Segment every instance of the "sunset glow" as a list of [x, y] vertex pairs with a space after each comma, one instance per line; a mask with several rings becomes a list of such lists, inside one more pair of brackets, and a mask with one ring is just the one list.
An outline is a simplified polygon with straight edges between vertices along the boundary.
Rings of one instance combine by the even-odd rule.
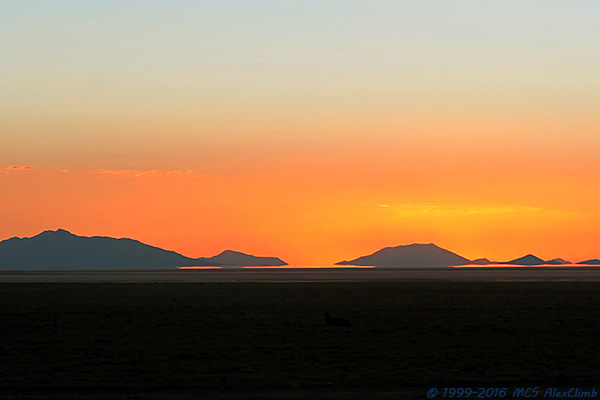
[[228, 248], [259, 256], [277, 256], [292, 265], [328, 265], [374, 252], [382, 247], [413, 243], [435, 243], [470, 259], [485, 257], [506, 261], [531, 252], [545, 259], [561, 257], [573, 262], [600, 257], [600, 103], [598, 7], [587, 1], [539, 3], [450, 1], [418, 2], [201, 2], [197, 3], [20, 1], [0, 4], [0, 221], [0, 238], [31, 236], [47, 229], [65, 228], [77, 235], [127, 237], [193, 257], [212, 256]]

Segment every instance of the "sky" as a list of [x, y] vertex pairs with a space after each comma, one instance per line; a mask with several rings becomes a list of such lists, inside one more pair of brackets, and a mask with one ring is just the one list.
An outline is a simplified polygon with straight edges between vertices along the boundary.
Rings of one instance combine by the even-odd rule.
[[294, 265], [326, 265], [372, 253], [382, 247], [431, 242], [467, 257], [509, 260], [531, 252], [545, 259], [563, 257], [575, 262], [600, 256], [600, 23], [600, 9], [594, 1], [284, 1], [21, 1], [0, 4], [0, 238], [32, 236], [44, 230], [64, 228], [78, 235], [128, 237], [192, 257], [211, 256], [228, 249], [264, 256], [277, 256]]

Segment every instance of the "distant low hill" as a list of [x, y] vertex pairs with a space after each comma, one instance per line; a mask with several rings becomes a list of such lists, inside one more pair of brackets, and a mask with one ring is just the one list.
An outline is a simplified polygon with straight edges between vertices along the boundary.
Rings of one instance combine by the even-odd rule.
[[551, 265], [558, 265], [571, 264], [571, 262], [563, 259], [561, 258], [557, 258], [545, 262], [546, 264]]
[[590, 260], [584, 261], [578, 263], [578, 264], [587, 265], [600, 265], [600, 260], [598, 259], [594, 259]]
[[[261, 258], [234, 252], [225, 252], [216, 257], [195, 259], [184, 256], [175, 252], [148, 245], [132, 239], [124, 238], [119, 239], [99, 236], [90, 237], [78, 236], [62, 229], [54, 231], [45, 231], [35, 236], [28, 238], [22, 238], [14, 237], [0, 242], [0, 270], [140, 270], [173, 269], [177, 267], [192, 266], [231, 266], [260, 265], [263, 260], [266, 266], [277, 265], [270, 257]], [[220, 258], [224, 262], [217, 262]]]
[[288, 264], [277, 257], [258, 257], [230, 250], [227, 250], [217, 255], [209, 258], [202, 258], [196, 259], [213, 264], [215, 263], [224, 267], [247, 266], [283, 266]]
[[350, 261], [341, 261], [335, 265], [379, 266], [377, 267], [415, 267], [428, 268], [444, 267], [470, 264], [471, 261], [459, 255], [439, 247], [434, 244], [413, 244], [394, 247], [388, 247], [380, 250], [370, 255], [361, 257]]
[[561, 258], [557, 258], [550, 260], [545, 261], [538, 257], [531, 254], [522, 257], [514, 260], [503, 263], [503, 264], [507, 264], [527, 266], [531, 266], [554, 265], [562, 265], [571, 264], [570, 262], [565, 260]]
[[542, 265], [547, 263], [543, 260], [531, 254], [527, 255], [517, 259], [506, 262], [506, 264], [519, 265]]

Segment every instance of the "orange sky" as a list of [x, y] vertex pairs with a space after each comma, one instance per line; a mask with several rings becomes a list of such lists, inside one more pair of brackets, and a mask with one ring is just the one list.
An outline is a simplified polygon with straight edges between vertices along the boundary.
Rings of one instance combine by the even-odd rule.
[[213, 255], [225, 249], [233, 249], [259, 255], [276, 255], [293, 264], [328, 264], [369, 253], [382, 247], [417, 242], [432, 242], [471, 258], [486, 257], [503, 260], [533, 252], [544, 258], [564, 257], [577, 261], [598, 256], [596, 241], [600, 228], [598, 202], [600, 188], [594, 184], [600, 173], [596, 156], [583, 151], [576, 154], [550, 149], [539, 150], [490, 148], [444, 150], [445, 145], [423, 144], [419, 147], [405, 147], [403, 143], [384, 141], [380, 143], [339, 143], [299, 146], [277, 155], [284, 146], [249, 144], [247, 150], [220, 161], [226, 173], [202, 172], [196, 170], [68, 169], [4, 169], [0, 175], [0, 188], [2, 192], [2, 237], [29, 236], [45, 229], [66, 228], [77, 234], [129, 237], [196, 257]]
[[411, 4], [383, 2], [302, 2], [174, 5], [142, 2], [87, 2], [83, 4], [26, 1], [0, 5], [0, 33], [5, 39], [0, 54], [0, 239], [30, 235], [60, 227], [81, 235], [128, 237], [194, 257], [211, 256], [226, 249], [277, 256], [294, 265], [327, 265], [373, 252], [387, 246], [429, 241], [469, 258], [512, 259], [531, 252], [545, 259], [561, 257], [574, 261], [600, 257], [600, 185], [600, 82], [598, 78], [600, 27], [585, 0], [576, 4], [491, 4], [445, 1]]

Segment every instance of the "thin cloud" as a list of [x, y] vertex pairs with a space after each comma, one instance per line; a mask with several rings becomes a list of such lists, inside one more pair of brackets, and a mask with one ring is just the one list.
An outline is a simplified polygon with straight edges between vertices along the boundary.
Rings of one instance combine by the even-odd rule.
[[3, 169], [6, 171], [16, 171], [29, 170], [33, 170], [36, 168], [32, 166], [8, 166]]
[[155, 176], [159, 176], [162, 174], [155, 170], [149, 170], [147, 171], [141, 171], [137, 173], [134, 174], [134, 177], [138, 177], [147, 176], [151, 177]]
[[580, 213], [569, 210], [548, 209], [523, 205], [479, 206], [441, 206], [429, 204], [419, 204], [412, 203], [408, 204], [402, 204], [390, 205], [386, 208], [392, 212], [396, 218], [415, 217], [415, 218], [430, 217], [450, 217], [473, 216], [489, 216], [514, 215], [544, 216], [547, 217], [551, 216], [556, 218], [567, 217], [575, 217], [580, 215]]
[[102, 169], [97, 169], [92, 171], [93, 173], [109, 175], [125, 176], [136, 177], [147, 177], [170, 176], [193, 175], [196, 173], [192, 170], [170, 170], [166, 171], [150, 170], [124, 170]]

